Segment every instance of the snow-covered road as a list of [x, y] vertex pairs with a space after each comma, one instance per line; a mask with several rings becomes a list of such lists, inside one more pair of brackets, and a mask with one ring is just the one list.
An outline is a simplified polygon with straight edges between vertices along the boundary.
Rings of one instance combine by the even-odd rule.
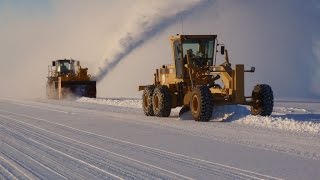
[[320, 103], [298, 102], [281, 102], [277, 103], [272, 117], [263, 118], [250, 116], [247, 108], [240, 106], [219, 107], [215, 110], [211, 121], [206, 123], [192, 121], [189, 113], [178, 119], [178, 109], [174, 110], [170, 118], [145, 117], [140, 107], [140, 99], [92, 99], [82, 98], [77, 101], [29, 100], [0, 99], [0, 179], [320, 179]]

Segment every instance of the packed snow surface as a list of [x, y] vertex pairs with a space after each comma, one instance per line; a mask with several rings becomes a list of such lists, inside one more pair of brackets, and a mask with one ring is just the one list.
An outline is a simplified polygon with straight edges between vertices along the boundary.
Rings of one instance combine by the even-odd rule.
[[[249, 107], [233, 105], [222, 106], [218, 106], [214, 108], [213, 114], [211, 120], [214, 121], [225, 121], [234, 123], [238, 124], [242, 124], [273, 129], [286, 130], [284, 131], [304, 132], [314, 134], [320, 134], [320, 103], [304, 103], [308, 105], [307, 106], [297, 102], [295, 107], [282, 107], [280, 103], [275, 103], [274, 111], [272, 115], [269, 117], [254, 116], [250, 115], [250, 109]], [[82, 97], [76, 101], [97, 104], [103, 104], [113, 106], [117, 106], [133, 108], [142, 108], [142, 103], [140, 99], [119, 98], [95, 99]], [[191, 113], [189, 112], [184, 114], [180, 119], [183, 120], [191, 120], [192, 118]], [[172, 110], [175, 112], [179, 112], [180, 108], [177, 108]], [[305, 108], [316, 109], [314, 110], [309, 110]], [[291, 105], [296, 103], [290, 103]], [[319, 112], [316, 112], [318, 108]]]
[[276, 101], [273, 114], [269, 117], [251, 116], [248, 108], [244, 106], [223, 106], [215, 107], [210, 122], [195, 122], [189, 112], [178, 117], [179, 108], [173, 109], [170, 116], [166, 118], [153, 117], [144, 115], [141, 106], [141, 99], [118, 98], [96, 99], [83, 98], [76, 100], [56, 100], [38, 99], [26, 100], [0, 99], [0, 179], [147, 179], [294, 179], [320, 179], [320, 155], [319, 108], [320, 102], [294, 102]]
[[141, 100], [137, 99], [133, 99], [119, 98], [114, 98], [102, 99], [98, 99], [82, 97], [76, 101], [83, 102], [84, 102], [96, 104], [102, 104], [114, 106], [129, 107], [135, 108], [139, 107], [140, 109], [141, 105]]

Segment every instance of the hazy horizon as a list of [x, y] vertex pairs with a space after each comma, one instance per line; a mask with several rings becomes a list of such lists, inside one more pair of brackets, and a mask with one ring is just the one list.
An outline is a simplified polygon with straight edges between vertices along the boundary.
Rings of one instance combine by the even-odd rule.
[[[45, 96], [45, 88], [47, 72], [47, 66], [54, 60], [62, 58], [71, 58], [80, 60], [83, 66], [88, 66], [90, 74], [95, 75], [108, 68], [108, 74], [102, 78], [98, 84], [98, 97], [140, 97], [137, 86], [153, 83], [153, 72], [163, 64], [168, 64], [172, 62], [172, 56], [169, 41], [169, 36], [182, 32], [180, 19], [182, 14], [184, 34], [218, 34], [219, 41], [224, 43], [229, 51], [232, 64], [245, 64], [247, 68], [256, 66], [256, 73], [246, 75], [246, 83], [247, 93], [250, 93], [254, 85], [258, 83], [266, 83], [271, 85], [277, 98], [320, 98], [320, 25], [317, 21], [320, 17], [320, 2], [315, 0], [306, 1], [300, 0], [269, 1], [237, 0], [224, 1], [220, 0], [170, 0], [158, 1], [138, 0], [104, 1], [100, 0], [86, 1], [69, 1], [35, 0], [27, 2], [16, 0], [0, 0], [0, 50], [1, 80], [0, 97], [41, 98]], [[124, 52], [128, 53], [111, 68], [105, 64], [106, 58], [111, 64], [116, 54]], [[142, 40], [132, 51], [124, 51], [125, 47], [136, 43], [131, 43]], [[206, 6], [201, 8], [193, 8], [202, 3]], [[156, 27], [158, 31], [152, 31]]]

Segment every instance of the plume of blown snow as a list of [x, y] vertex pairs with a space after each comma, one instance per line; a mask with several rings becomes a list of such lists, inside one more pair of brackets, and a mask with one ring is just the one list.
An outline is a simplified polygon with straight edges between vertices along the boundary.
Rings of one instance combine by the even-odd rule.
[[[319, 91], [310, 85], [312, 84], [316, 85], [319, 78], [315, 75], [319, 70], [313, 51], [313, 43], [318, 42], [320, 29], [318, 21], [320, 17], [320, 9], [316, 8], [316, 2], [298, 0], [286, 1], [278, 1], [274, 0], [266, 1], [259, 1], [249, 0], [243, 1], [231, 0], [227, 1], [223, 0], [216, 0], [205, 8], [191, 15], [183, 20], [184, 32], [187, 34], [218, 34], [219, 41], [226, 45], [232, 64], [245, 64], [245, 67], [255, 66], [257, 71], [253, 74], [247, 74], [245, 79], [246, 87], [246, 94], [249, 95], [256, 84], [261, 83], [269, 84], [273, 89], [276, 98], [315, 98], [315, 94], [319, 95]], [[152, 83], [152, 76], [155, 68], [172, 61], [172, 56], [167, 39], [168, 36], [180, 32], [180, 27], [179, 22], [166, 29], [163, 33], [159, 33], [156, 37], [147, 43], [144, 39], [143, 47], [134, 49], [134, 52], [127, 54], [122, 60], [113, 62], [117, 57], [108, 55], [110, 64], [103, 66], [101, 73], [109, 74], [108, 77], [100, 81], [99, 85], [102, 90], [101, 94], [105, 93], [105, 96], [116, 96], [139, 97], [139, 92], [135, 90], [138, 85], [146, 85]], [[130, 41], [136, 39], [148, 29], [149, 24], [145, 25], [136, 25], [142, 28], [139, 32], [131, 35]], [[163, 14], [163, 11], [157, 11], [159, 16], [152, 14], [144, 18], [149, 20], [154, 18], [158, 19], [168, 16]], [[131, 75], [126, 77], [127, 83], [119, 83], [129, 70]], [[129, 37], [126, 32], [120, 37]], [[110, 73], [113, 66], [118, 66]], [[175, 20], [181, 20], [176, 15]], [[110, 84], [117, 84], [117, 86], [110, 86]], [[156, 19], [151, 21], [156, 24]], [[144, 69], [140, 70], [142, 64]], [[121, 44], [117, 40], [116, 44]], [[123, 49], [119, 48], [119, 53]], [[166, 12], [172, 12], [168, 10]]]
[[[171, 25], [175, 23], [181, 16], [185, 17], [206, 7], [208, 4], [213, 2], [213, 0], [195, 0], [191, 1], [178, 1], [181, 3], [176, 4], [171, 1], [165, 1], [165, 6], [157, 6], [154, 11], [148, 12], [148, 11], [141, 15], [135, 20], [131, 20], [135, 26], [131, 27], [130, 31], [126, 32], [119, 39], [118, 43], [119, 49], [108, 58], [105, 61], [105, 65], [99, 68], [98, 74], [94, 77], [98, 82], [108, 75], [109, 72], [113, 69], [133, 51], [144, 43], [163, 31]], [[182, 6], [177, 8], [177, 4], [178, 5]]]

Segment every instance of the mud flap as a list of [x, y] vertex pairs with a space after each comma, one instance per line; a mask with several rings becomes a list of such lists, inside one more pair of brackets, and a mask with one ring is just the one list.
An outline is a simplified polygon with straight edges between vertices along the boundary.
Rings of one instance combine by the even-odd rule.
[[179, 117], [180, 117], [185, 113], [189, 111], [190, 111], [190, 107], [188, 106], [183, 106], [180, 111], [179, 113]]

